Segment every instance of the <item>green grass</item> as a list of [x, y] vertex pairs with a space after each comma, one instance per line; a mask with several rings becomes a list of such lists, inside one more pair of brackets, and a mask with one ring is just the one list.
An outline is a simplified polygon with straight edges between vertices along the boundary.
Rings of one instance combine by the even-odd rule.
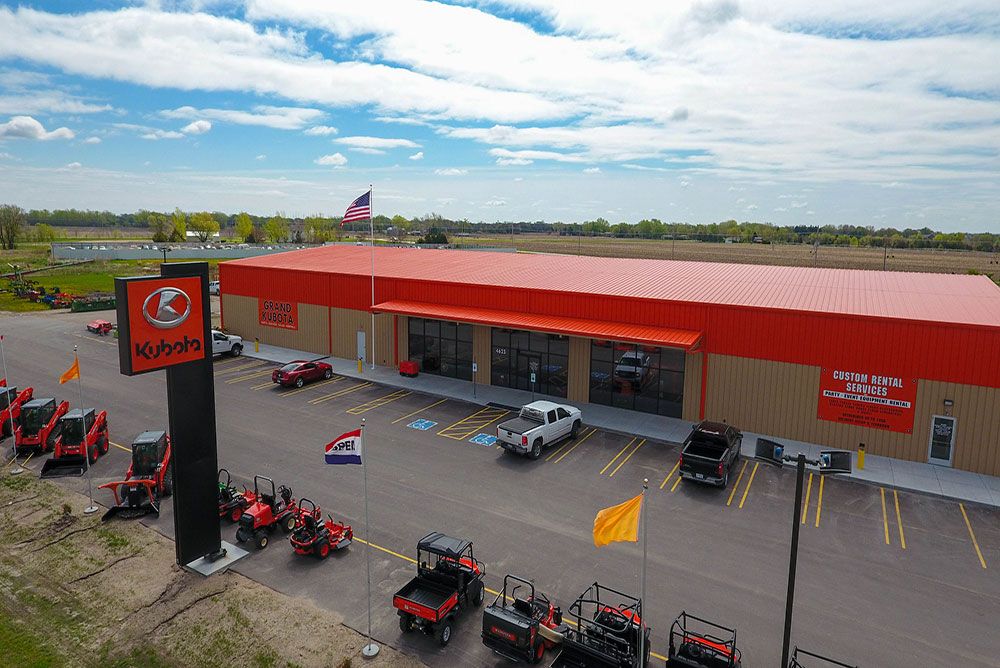
[[14, 614], [0, 614], [0, 645], [3, 649], [3, 664], [11, 666], [30, 666], [38, 668], [45, 668], [65, 665], [65, 661], [55, 653], [47, 642], [44, 633], [35, 633], [24, 624], [16, 623]]
[[26, 299], [19, 299], [9, 292], [0, 292], [0, 311], [17, 312], [43, 311], [49, 309], [46, 305], [30, 301]]

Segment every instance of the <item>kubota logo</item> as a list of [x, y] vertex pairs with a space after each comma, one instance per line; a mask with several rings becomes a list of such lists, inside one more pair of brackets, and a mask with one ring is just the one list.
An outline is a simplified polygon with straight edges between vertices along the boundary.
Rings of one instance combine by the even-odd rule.
[[162, 287], [149, 294], [143, 303], [142, 311], [145, 319], [152, 326], [159, 329], [170, 329], [178, 326], [186, 320], [191, 312], [191, 300], [185, 292], [177, 288], [171, 287]]

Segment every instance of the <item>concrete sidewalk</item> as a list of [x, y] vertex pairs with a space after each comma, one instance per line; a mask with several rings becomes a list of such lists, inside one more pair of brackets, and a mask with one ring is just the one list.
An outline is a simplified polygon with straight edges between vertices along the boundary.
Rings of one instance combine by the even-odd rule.
[[[869, 483], [1000, 507], [1000, 478], [924, 463], [894, 459], [868, 454], [863, 471], [856, 468], [850, 477]], [[473, 384], [465, 381], [426, 374], [413, 378], [402, 377], [395, 368], [364, 365], [360, 374], [356, 361], [325, 357], [337, 374], [449, 398], [481, 404], [494, 404], [515, 409], [535, 399], [547, 399], [564, 403], [565, 399], [507, 388]], [[572, 402], [583, 411], [585, 424], [606, 430], [681, 444], [693, 424], [683, 420], [588, 403]], [[314, 354], [268, 345], [260, 344], [258, 353], [249, 346], [243, 351], [246, 356], [279, 363], [303, 359], [317, 359]], [[801, 452], [812, 458], [818, 457], [820, 451], [833, 448], [781, 438], [758, 435], [784, 444], [787, 453]], [[744, 431], [743, 454], [753, 457], [758, 434]]]

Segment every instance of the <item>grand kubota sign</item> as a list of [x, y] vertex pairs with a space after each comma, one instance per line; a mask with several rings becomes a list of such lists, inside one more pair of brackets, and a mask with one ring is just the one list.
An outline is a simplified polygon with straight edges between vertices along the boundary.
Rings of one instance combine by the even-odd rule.
[[902, 433], [912, 433], [917, 387], [917, 379], [856, 370], [823, 367], [821, 373], [818, 406], [818, 419]]
[[258, 298], [259, 325], [294, 330], [298, 329], [297, 303], [286, 301]]
[[196, 277], [118, 279], [125, 285], [125, 323], [119, 314], [119, 340], [122, 371], [129, 375], [151, 371], [204, 358], [210, 349], [203, 338], [205, 328], [201, 279]]

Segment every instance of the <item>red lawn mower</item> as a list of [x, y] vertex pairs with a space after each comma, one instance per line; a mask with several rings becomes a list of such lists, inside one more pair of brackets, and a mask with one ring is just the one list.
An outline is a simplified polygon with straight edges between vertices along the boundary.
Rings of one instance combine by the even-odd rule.
[[278, 487], [276, 496], [274, 482], [270, 478], [254, 475], [254, 501], [243, 512], [239, 519], [236, 539], [238, 543], [244, 543], [252, 539], [257, 549], [264, 549], [269, 541], [269, 536], [279, 525], [284, 533], [289, 534], [295, 528], [298, 505], [292, 497], [292, 490], [284, 485]]
[[170, 440], [164, 431], [145, 431], [138, 435], [131, 444], [132, 458], [124, 480], [102, 484], [99, 488], [110, 489], [114, 495], [115, 505], [107, 511], [103, 517], [104, 522], [116, 516], [129, 519], [151, 514], [158, 515], [161, 498], [171, 496], [173, 487]]
[[218, 475], [218, 503], [220, 519], [226, 519], [231, 523], [235, 523], [239, 520], [245, 509], [255, 501], [255, 494], [244, 486], [243, 492], [239, 490], [232, 484], [230, 472], [224, 468], [220, 468]]
[[63, 426], [60, 420], [69, 410], [69, 402], [65, 401], [59, 403], [53, 398], [34, 398], [21, 405], [19, 420], [15, 427], [15, 451], [20, 455], [23, 450], [34, 449], [43, 452], [49, 452], [54, 450]]
[[106, 411], [97, 412], [94, 408], [71, 409], [60, 418], [60, 433], [55, 445], [54, 456], [45, 462], [41, 471], [41, 478], [84, 475], [88, 465], [93, 466], [100, 455], [107, 454], [110, 445]]
[[301, 555], [311, 555], [321, 560], [326, 559], [331, 551], [337, 551], [350, 545], [353, 539], [353, 531], [351, 526], [344, 523], [335, 522], [328, 513], [326, 522], [322, 520], [322, 511], [311, 500], [304, 498], [299, 501], [294, 531], [290, 537], [290, 541], [296, 554]]

